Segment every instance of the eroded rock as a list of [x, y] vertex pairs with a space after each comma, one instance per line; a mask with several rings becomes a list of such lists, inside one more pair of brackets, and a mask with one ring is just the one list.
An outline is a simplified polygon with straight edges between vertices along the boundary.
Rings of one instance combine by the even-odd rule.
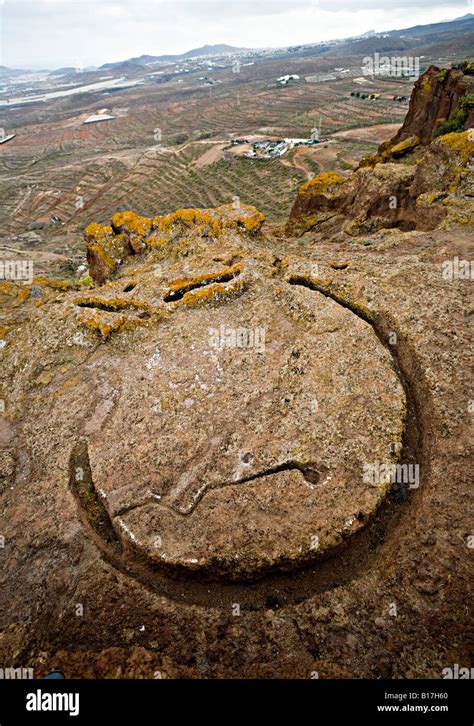
[[[68, 459], [69, 482], [63, 471], [60, 486], [70, 486], [84, 515], [106, 547], [116, 538], [125, 557], [170, 570], [201, 572], [230, 579], [251, 578], [275, 568], [290, 568], [318, 558], [341, 546], [370, 520], [389, 491], [391, 482], [367, 483], [363, 463], [374, 460], [397, 462], [402, 445], [406, 408], [405, 394], [390, 354], [365, 320], [320, 293], [276, 275], [266, 253], [255, 254], [250, 231], [227, 230], [227, 240], [202, 237], [199, 223], [185, 237], [184, 257], [163, 254], [162, 245], [149, 245], [143, 253], [126, 257], [112, 280], [88, 292], [67, 291], [42, 304], [30, 333], [27, 368], [15, 378], [30, 400], [23, 420], [27, 449], [44, 452], [45, 441], [59, 442]], [[11, 342], [7, 359], [11, 373], [25, 346]], [[39, 371], [40, 391], [32, 389], [31, 370]], [[45, 390], [50, 404], [46, 411], [42, 404]]]

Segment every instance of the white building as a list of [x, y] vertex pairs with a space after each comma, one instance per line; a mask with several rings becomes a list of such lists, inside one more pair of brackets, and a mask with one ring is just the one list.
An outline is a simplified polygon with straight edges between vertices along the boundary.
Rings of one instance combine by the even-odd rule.
[[101, 122], [102, 121], [112, 120], [116, 117], [102, 113], [98, 113], [90, 116], [86, 119], [85, 119], [83, 123], [86, 124]]
[[294, 74], [292, 75], [285, 75], [277, 79], [277, 82], [283, 84], [281, 85], [285, 85], [291, 80], [299, 80], [301, 76]]
[[0, 133], [0, 144], [3, 144], [11, 140], [16, 137], [16, 134], [6, 135], [4, 135]]

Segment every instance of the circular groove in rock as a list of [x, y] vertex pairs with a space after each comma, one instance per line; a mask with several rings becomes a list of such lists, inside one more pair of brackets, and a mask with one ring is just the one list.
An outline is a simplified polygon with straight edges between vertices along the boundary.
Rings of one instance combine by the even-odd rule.
[[[312, 591], [336, 586], [351, 577], [350, 568], [355, 573], [357, 563], [365, 560], [367, 547], [372, 547], [371, 538], [380, 528], [386, 526], [386, 513], [393, 507], [387, 500], [380, 508], [383, 496], [375, 500], [373, 508], [366, 513], [362, 512], [352, 532], [341, 532], [323, 552], [310, 549], [295, 558], [280, 556], [272, 561], [263, 559], [263, 566], [252, 568], [245, 563], [245, 568], [229, 569], [229, 560], [222, 565], [214, 559], [209, 559], [210, 567], [195, 567], [196, 563], [189, 564], [178, 559], [166, 562], [150, 555], [146, 547], [142, 547], [133, 529], [133, 519], [123, 520], [129, 514], [138, 516], [142, 508], [151, 506], [139, 501], [126, 507], [117, 505], [111, 510], [114, 529], [118, 534], [117, 541], [125, 550], [125, 555], [119, 556], [117, 548], [102, 544], [96, 533], [95, 540], [115, 566], [139, 579], [151, 588], [178, 598], [198, 602], [215, 603], [222, 598], [226, 601], [238, 593], [242, 601], [242, 590], [252, 607], [261, 606], [266, 593], [278, 590], [283, 602], [292, 602], [303, 598]], [[299, 462], [288, 462], [263, 473], [240, 478], [238, 486], [247, 486], [253, 480], [269, 479], [293, 473], [304, 480], [304, 486], [312, 486], [304, 476], [305, 467]], [[186, 503], [186, 486], [183, 501], [182, 492], [170, 497], [169, 492], [165, 493], [172, 507], [181, 507], [180, 516], [184, 522], [194, 510], [198, 511], [203, 496], [197, 497], [198, 505], [189, 498]], [[223, 486], [216, 486], [206, 493], [206, 497], [222, 490], [235, 488], [233, 481]], [[316, 482], [322, 477], [313, 461], [312, 472]], [[242, 582], [255, 576], [260, 576], [257, 582]], [[105, 481], [101, 481], [100, 491], [103, 498]], [[245, 451], [241, 456], [247, 458], [254, 456]], [[411, 425], [414, 432], [413, 416], [409, 415]], [[163, 538], [159, 535], [159, 545], [163, 545]], [[312, 537], [310, 528], [305, 534]], [[284, 487], [292, 486], [285, 480]], [[294, 586], [297, 579], [300, 586]], [[348, 540], [352, 546], [346, 547]], [[325, 291], [326, 298], [331, 296]]]

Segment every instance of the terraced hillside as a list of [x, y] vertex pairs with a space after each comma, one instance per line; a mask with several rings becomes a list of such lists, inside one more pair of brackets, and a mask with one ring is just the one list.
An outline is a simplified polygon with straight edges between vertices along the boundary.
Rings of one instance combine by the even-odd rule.
[[[82, 258], [82, 231], [92, 218], [105, 223], [115, 211], [130, 209], [145, 215], [169, 212], [181, 206], [208, 207], [226, 203], [238, 196], [242, 202], [257, 205], [272, 223], [284, 223], [299, 185], [323, 170], [347, 174], [403, 121], [408, 105], [393, 98], [410, 96], [413, 80], [401, 78], [361, 78], [361, 57], [351, 48], [348, 56], [317, 55], [283, 56], [246, 66], [235, 74], [230, 67], [212, 69], [212, 85], [204, 85], [201, 70], [157, 80], [146, 74], [140, 85], [94, 93], [89, 92], [0, 108], [0, 127], [17, 135], [12, 141], [0, 146], [0, 247], [32, 253], [41, 272], [58, 273], [50, 255], [64, 256], [72, 269]], [[255, 134], [280, 138], [307, 138], [314, 127], [319, 127], [326, 142], [313, 148], [298, 148], [275, 160], [263, 162], [236, 158], [230, 154], [230, 139]], [[313, 82], [316, 74], [331, 75], [335, 65], [347, 66], [349, 76], [325, 82]], [[115, 118], [106, 122], [84, 125], [86, 117], [104, 107]], [[300, 78], [282, 87], [275, 82], [283, 73], [294, 73]], [[372, 91], [380, 94], [375, 101], [367, 98]], [[358, 136], [349, 132], [366, 129]]]
[[120, 205], [147, 214], [157, 209], [169, 211], [177, 206], [206, 206], [227, 201], [236, 195], [249, 202], [258, 201], [271, 221], [281, 221], [289, 211], [287, 201], [307, 174], [297, 164], [291, 169], [290, 157], [263, 165], [245, 161], [226, 162], [220, 158], [215, 164], [195, 165], [195, 161], [214, 143], [227, 144], [234, 134], [265, 133], [280, 136], [307, 137], [311, 128], [320, 124], [324, 134], [364, 125], [401, 122], [405, 108], [390, 97], [373, 103], [350, 97], [351, 83], [343, 81], [327, 84], [298, 83], [291, 87], [275, 89], [259, 80], [237, 84], [230, 78], [229, 88], [182, 90], [154, 87], [130, 91], [114, 98], [111, 110], [115, 121], [85, 127], [83, 122], [90, 110], [89, 99], [61, 100], [35, 119], [31, 109], [11, 109], [8, 128], [15, 124], [17, 138], [0, 149], [0, 193], [4, 201], [0, 213], [3, 235], [23, 234], [31, 225], [50, 224], [53, 216], [75, 229], [92, 217], [105, 219]]

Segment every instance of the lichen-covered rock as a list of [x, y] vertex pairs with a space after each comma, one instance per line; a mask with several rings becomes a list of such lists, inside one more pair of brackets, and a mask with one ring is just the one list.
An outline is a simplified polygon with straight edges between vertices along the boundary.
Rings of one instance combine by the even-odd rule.
[[390, 149], [390, 155], [397, 159], [405, 155], [414, 149], [419, 145], [420, 141], [419, 137], [416, 135], [409, 137], [398, 143], [393, 145]]
[[[98, 286], [85, 291], [79, 283], [35, 278], [31, 286], [0, 282], [0, 467], [0, 618], [2, 657], [9, 666], [31, 665], [37, 677], [58, 666], [70, 677], [219, 678], [226, 677], [439, 678], [446, 663], [468, 663], [465, 635], [469, 627], [469, 480], [472, 453], [468, 314], [472, 281], [456, 275], [456, 266], [469, 269], [473, 239], [467, 226], [472, 205], [472, 138], [461, 131], [409, 152], [398, 162], [378, 163], [339, 182], [324, 176], [298, 196], [308, 214], [329, 214], [304, 241], [280, 237], [278, 230], [258, 235], [263, 217], [246, 209], [186, 210], [148, 220], [121, 211], [110, 227], [95, 226], [86, 234]], [[400, 480], [364, 478], [365, 468], [396, 465], [418, 472]], [[435, 231], [402, 231], [405, 223], [430, 226], [440, 210], [444, 215]], [[385, 206], [389, 191], [400, 206]], [[384, 222], [403, 228], [379, 230]], [[337, 231], [330, 239], [316, 230]]]
[[463, 99], [474, 91], [474, 77], [463, 72], [462, 68], [456, 69], [441, 69], [433, 65], [416, 81], [410, 100], [409, 110], [403, 124], [394, 137], [380, 146], [378, 155], [393, 152], [393, 148], [411, 138], [417, 137], [421, 145], [427, 145], [431, 143], [444, 124], [456, 118], [458, 125], [456, 130], [461, 131], [470, 127], [469, 112], [462, 107]]
[[[13, 666], [28, 662], [39, 676], [58, 666], [70, 677], [312, 677], [439, 677], [447, 651], [455, 662], [464, 663], [469, 601], [468, 492], [469, 472], [469, 332], [466, 325], [470, 280], [446, 281], [441, 273], [446, 257], [470, 258], [469, 233], [464, 227], [425, 233], [394, 230], [367, 237], [370, 247], [347, 235], [310, 245], [271, 233], [254, 235], [237, 226], [215, 235], [207, 218], [197, 223], [181, 219], [166, 229], [149, 231], [155, 243], [137, 255], [130, 251], [116, 267], [113, 278], [90, 290], [36, 279], [28, 289], [12, 283], [0, 285], [1, 382], [0, 457], [2, 467], [0, 624], [4, 661]], [[412, 487], [364, 478], [364, 466], [378, 463], [414, 462], [421, 474]], [[379, 165], [372, 183], [383, 184], [391, 166]], [[422, 198], [427, 206], [444, 200], [437, 193]]]
[[[406, 396], [390, 355], [368, 323], [335, 302], [286, 278], [276, 279], [267, 255], [253, 251], [254, 219], [191, 211], [146, 225], [139, 232], [145, 242], [159, 229], [173, 228], [178, 220], [186, 225], [187, 255], [180, 259], [149, 244], [143, 254], [129, 254], [116, 269], [115, 277], [94, 291], [57, 291], [54, 299], [43, 301], [28, 350], [11, 340], [6, 355], [6, 369], [23, 395], [9, 399], [9, 409], [22, 416], [25, 448], [51, 456], [55, 442], [62, 441], [56, 476], [69, 469], [69, 485], [85, 518], [95, 530], [105, 551], [114, 542], [128, 568], [201, 573], [233, 579], [252, 579], [274, 569], [293, 568], [337, 550], [370, 520], [391, 489], [388, 480], [371, 485], [364, 478], [364, 462], [375, 460], [396, 462], [402, 446], [406, 413]], [[120, 236], [137, 231], [133, 218], [115, 215], [112, 223]], [[216, 222], [214, 246], [207, 236], [205, 248], [192, 246], [194, 237], [201, 241], [202, 227]], [[114, 241], [110, 229], [97, 233], [106, 248]], [[15, 366], [25, 352], [30, 361], [15, 374]], [[39, 370], [40, 390], [34, 386], [30, 371]], [[48, 411], [41, 407], [47, 390]], [[28, 396], [28, 409], [22, 409], [23, 396]], [[235, 243], [241, 248], [236, 260]]]
[[144, 251], [145, 247], [144, 240], [150, 232], [152, 225], [152, 221], [133, 212], [129, 211], [125, 212], [119, 212], [112, 217], [111, 226], [114, 233], [127, 235], [131, 247], [134, 253], [138, 254]]
[[114, 275], [118, 267], [129, 255], [140, 254], [154, 248], [164, 248], [164, 254], [168, 254], [170, 244], [181, 252], [188, 248], [191, 243], [186, 232], [191, 229], [194, 242], [199, 238], [217, 238], [225, 232], [238, 231], [248, 235], [257, 235], [266, 219], [256, 208], [239, 203], [224, 205], [215, 209], [181, 209], [169, 214], [148, 219], [131, 211], [119, 212], [112, 217], [111, 226], [91, 224], [84, 231], [90, 274], [96, 284], [102, 284]]
[[90, 274], [95, 283], [101, 285], [113, 275], [119, 265], [131, 251], [130, 243], [127, 237], [121, 234], [115, 234], [112, 227], [92, 223], [85, 229], [84, 234], [86, 245], [86, 253]]
[[324, 172], [317, 175], [300, 187], [286, 227], [287, 236], [299, 235], [330, 219], [344, 207], [348, 192], [345, 184], [348, 180], [333, 172]]
[[341, 230], [352, 236], [374, 232], [380, 229], [397, 227], [403, 230], [431, 230], [442, 224], [467, 223], [473, 213], [472, 187], [473, 183], [472, 162], [474, 151], [473, 130], [459, 130], [434, 138], [434, 129], [440, 130], [440, 124], [429, 121], [431, 95], [436, 99], [435, 110], [466, 108], [467, 93], [473, 81], [460, 70], [447, 71], [441, 80], [436, 74], [439, 70], [431, 68], [416, 84], [405, 123], [394, 138], [379, 147], [377, 154], [366, 158], [355, 172], [344, 178], [332, 172], [321, 174], [300, 187], [285, 229], [287, 236], [299, 236], [310, 230], [326, 233], [335, 233]]

